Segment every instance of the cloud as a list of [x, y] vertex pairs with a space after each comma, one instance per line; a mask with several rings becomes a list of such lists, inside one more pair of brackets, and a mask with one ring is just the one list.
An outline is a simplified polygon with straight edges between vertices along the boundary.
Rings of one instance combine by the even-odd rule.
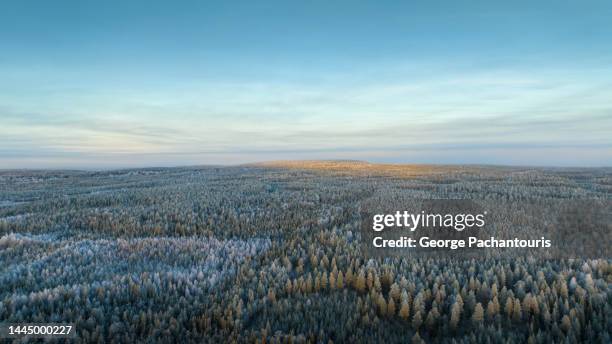
[[[23, 91], [0, 97], [0, 162], [18, 162], [20, 156], [31, 160], [89, 162], [97, 156], [112, 165], [130, 157], [143, 166], [162, 161], [179, 165], [193, 162], [254, 161], [258, 157], [269, 159], [290, 157], [294, 154], [311, 158], [344, 156], [394, 159], [424, 158], [413, 152], [425, 152], [444, 161], [504, 161], [502, 157], [491, 159], [495, 154], [512, 151], [514, 157], [521, 150], [530, 155], [541, 152], [540, 162], [560, 163], [562, 156], [553, 160], [548, 151], [562, 147], [581, 150], [581, 157], [593, 157], [592, 162], [565, 155], [566, 163], [610, 164], [609, 157], [596, 158], [612, 141], [612, 100], [608, 97], [612, 85], [597, 73], [553, 69], [534, 71], [528, 69], [454, 72], [429, 75], [396, 73], [388, 66], [383, 79], [371, 74], [321, 76], [322, 82], [273, 81], [218, 82], [191, 80], [165, 87], [112, 89], [98, 88], [66, 90], [65, 94], [48, 98], [42, 93]], [[508, 156], [508, 162], [521, 160]], [[454, 151], [452, 159], [445, 152]]]

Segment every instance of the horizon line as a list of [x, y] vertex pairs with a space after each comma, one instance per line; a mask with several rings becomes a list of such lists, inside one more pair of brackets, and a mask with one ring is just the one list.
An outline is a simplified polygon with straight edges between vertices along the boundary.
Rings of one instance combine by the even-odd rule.
[[[293, 168], [280, 165], [273, 165], [283, 163], [316, 162], [359, 163], [357, 164], [384, 166], [420, 166], [447, 167], [451, 166], [458, 167], [506, 168], [511, 169], [525, 168], [538, 169], [566, 169], [570, 170], [583, 169], [595, 170], [604, 169], [612, 169], [612, 166], [601, 165], [597, 166], [567, 165], [544, 165], [510, 164], [472, 163], [434, 163], [412, 162], [379, 162], [356, 159], [280, 159], [278, 160], [268, 160], [231, 164], [203, 164], [171, 165], [164, 166], [160, 165], [124, 166], [111, 166], [104, 168], [89, 168], [85, 167], [71, 168], [67, 167], [15, 168], [0, 168], [0, 173], [19, 171], [41, 172], [46, 171], [63, 172], [110, 172], [117, 171], [169, 169], [210, 168], [235, 168], [240, 167], [263, 168]], [[299, 167], [295, 167], [292, 169], [299, 169]]]

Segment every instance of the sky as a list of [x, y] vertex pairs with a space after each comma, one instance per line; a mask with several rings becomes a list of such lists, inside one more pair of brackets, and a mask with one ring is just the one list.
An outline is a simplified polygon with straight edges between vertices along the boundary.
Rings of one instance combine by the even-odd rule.
[[0, 2], [0, 168], [67, 168], [100, 169], [130, 167], [229, 164], [292, 159], [349, 159], [399, 163], [531, 165], [544, 166], [612, 166], [612, 1], [150, 1], [53, 1], [9, 0]]

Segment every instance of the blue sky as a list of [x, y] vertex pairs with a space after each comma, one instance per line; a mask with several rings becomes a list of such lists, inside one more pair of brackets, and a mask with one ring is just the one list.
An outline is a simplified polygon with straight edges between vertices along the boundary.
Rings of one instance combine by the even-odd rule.
[[0, 168], [100, 168], [210, 164], [227, 164], [280, 159], [359, 159], [381, 162], [420, 163], [465, 163], [572, 166], [612, 166], [612, 3], [605, 1], [396, 1], [243, 1], [180, 1], [4, 1], [0, 3]]

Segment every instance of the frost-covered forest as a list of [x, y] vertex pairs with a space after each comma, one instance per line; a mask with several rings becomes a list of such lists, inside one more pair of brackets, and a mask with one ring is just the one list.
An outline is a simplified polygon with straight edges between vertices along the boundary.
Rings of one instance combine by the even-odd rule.
[[407, 342], [612, 343], [612, 256], [595, 259], [549, 259], [488, 257], [479, 259], [368, 258], [361, 252], [359, 208], [364, 201], [385, 195], [419, 198], [461, 198], [510, 203], [530, 199], [596, 199], [609, 201], [612, 197], [612, 169], [549, 169], [488, 167], [376, 165], [354, 162], [288, 162], [247, 166], [140, 169], [97, 172], [69, 171], [0, 171], [0, 322], [75, 322], [78, 342], [307, 342], [316, 343], [363, 342], [382, 343]]

